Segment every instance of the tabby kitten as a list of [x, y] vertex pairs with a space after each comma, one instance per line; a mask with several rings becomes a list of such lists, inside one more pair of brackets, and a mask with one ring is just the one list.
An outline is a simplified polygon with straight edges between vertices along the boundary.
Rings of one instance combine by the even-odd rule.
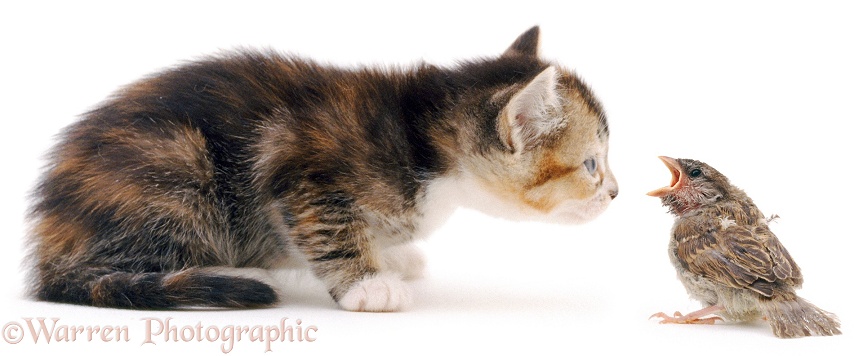
[[271, 52], [239, 52], [213, 57], [167, 70], [126, 87], [65, 130], [36, 189], [32, 212], [33, 294], [41, 300], [119, 308], [252, 307], [272, 305], [279, 299], [266, 272], [296, 264], [311, 269], [343, 309], [355, 311], [394, 311], [408, 306], [411, 297], [404, 280], [418, 276], [424, 266], [420, 254], [407, 243], [426, 233], [454, 208], [449, 202], [461, 200], [508, 217], [580, 222], [597, 217], [617, 194], [617, 185], [607, 163], [608, 129], [601, 105], [575, 74], [538, 57], [539, 30], [535, 27], [522, 34], [500, 57], [466, 62], [451, 69], [425, 64], [407, 70], [341, 69]]

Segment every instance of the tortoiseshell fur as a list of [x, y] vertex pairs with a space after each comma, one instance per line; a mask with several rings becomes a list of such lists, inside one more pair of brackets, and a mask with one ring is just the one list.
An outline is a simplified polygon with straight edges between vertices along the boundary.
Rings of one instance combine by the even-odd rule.
[[[607, 122], [598, 101], [575, 75], [537, 57], [538, 29], [534, 28], [522, 35], [503, 56], [466, 62], [451, 69], [424, 64], [411, 69], [343, 69], [273, 52], [242, 51], [224, 54], [169, 69], [124, 88], [65, 130], [34, 193], [32, 212], [33, 293], [41, 300], [119, 308], [171, 308], [187, 306], [252, 307], [274, 305], [278, 298], [273, 288], [259, 279], [220, 271], [237, 268], [275, 269], [296, 257], [326, 284], [332, 297], [348, 310], [396, 310], [402, 302], [375, 303], [375, 296], [344, 297], [357, 285], [385, 275], [384, 250], [412, 241], [429, 209], [431, 184], [466, 175], [511, 193], [512, 200], [546, 214], [566, 198], [552, 184], [563, 184], [584, 170], [583, 158], [563, 155], [594, 141], [572, 142], [577, 135], [592, 135], [599, 146], [607, 145]], [[510, 100], [544, 71], [562, 92], [560, 105], [547, 107], [563, 120], [550, 129], [529, 123], [545, 118], [519, 114], [515, 123], [504, 120]], [[596, 181], [575, 189], [581, 200], [598, 195], [596, 216], [618, 192], [601, 149], [594, 154], [599, 165]], [[392, 288], [392, 277], [375, 282]], [[512, 182], [506, 188], [494, 182]]]

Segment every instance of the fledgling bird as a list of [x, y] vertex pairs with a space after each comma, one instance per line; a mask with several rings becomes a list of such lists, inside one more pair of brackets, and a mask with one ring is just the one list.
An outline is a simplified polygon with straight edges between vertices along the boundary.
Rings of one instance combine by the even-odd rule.
[[765, 317], [777, 337], [786, 338], [819, 335], [823, 336], [841, 334], [836, 316], [819, 308], [796, 295], [795, 290], [801, 286], [803, 281], [800, 269], [774, 234], [769, 229], [768, 224], [774, 217], [767, 219], [743, 190], [732, 185], [724, 175], [703, 162], [689, 159], [676, 159], [664, 156], [660, 158], [671, 171], [672, 179], [670, 186], [651, 191], [647, 195], [661, 198], [662, 202], [677, 218], [674, 224], [669, 249], [669, 255], [680, 279], [690, 296], [700, 301], [706, 308], [684, 315], [676, 311], [673, 317], [659, 312], [651, 316], [661, 318], [661, 323], [712, 324], [717, 320], [746, 321]]

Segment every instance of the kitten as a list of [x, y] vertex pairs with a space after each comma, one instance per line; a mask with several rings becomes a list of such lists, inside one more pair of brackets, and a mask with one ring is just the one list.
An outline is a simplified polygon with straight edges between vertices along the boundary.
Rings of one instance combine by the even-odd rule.
[[36, 189], [32, 213], [33, 294], [41, 300], [119, 308], [252, 307], [272, 305], [279, 300], [265, 273], [298, 261], [323, 282], [342, 309], [357, 311], [390, 311], [402, 309], [411, 302], [404, 280], [420, 275], [423, 265], [421, 255], [407, 243], [427, 233], [451, 211], [453, 198], [512, 218], [583, 222], [598, 216], [617, 194], [617, 186], [607, 162], [608, 126], [600, 103], [575, 74], [538, 57], [539, 30], [535, 27], [522, 34], [500, 57], [465, 62], [451, 69], [424, 64], [408, 70], [341, 69], [271, 52], [237, 52], [201, 60], [158, 73], [126, 87], [65, 130]]

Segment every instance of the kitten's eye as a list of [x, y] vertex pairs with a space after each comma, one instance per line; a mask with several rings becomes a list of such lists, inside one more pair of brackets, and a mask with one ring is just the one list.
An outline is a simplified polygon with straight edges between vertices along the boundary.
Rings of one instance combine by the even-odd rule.
[[596, 172], [597, 166], [596, 160], [593, 158], [591, 158], [584, 161], [584, 165], [590, 174], [592, 175]]
[[698, 177], [702, 175], [702, 171], [700, 169], [696, 168], [694, 169], [693, 169], [689, 172], [689, 176], [692, 178], [694, 178]]

